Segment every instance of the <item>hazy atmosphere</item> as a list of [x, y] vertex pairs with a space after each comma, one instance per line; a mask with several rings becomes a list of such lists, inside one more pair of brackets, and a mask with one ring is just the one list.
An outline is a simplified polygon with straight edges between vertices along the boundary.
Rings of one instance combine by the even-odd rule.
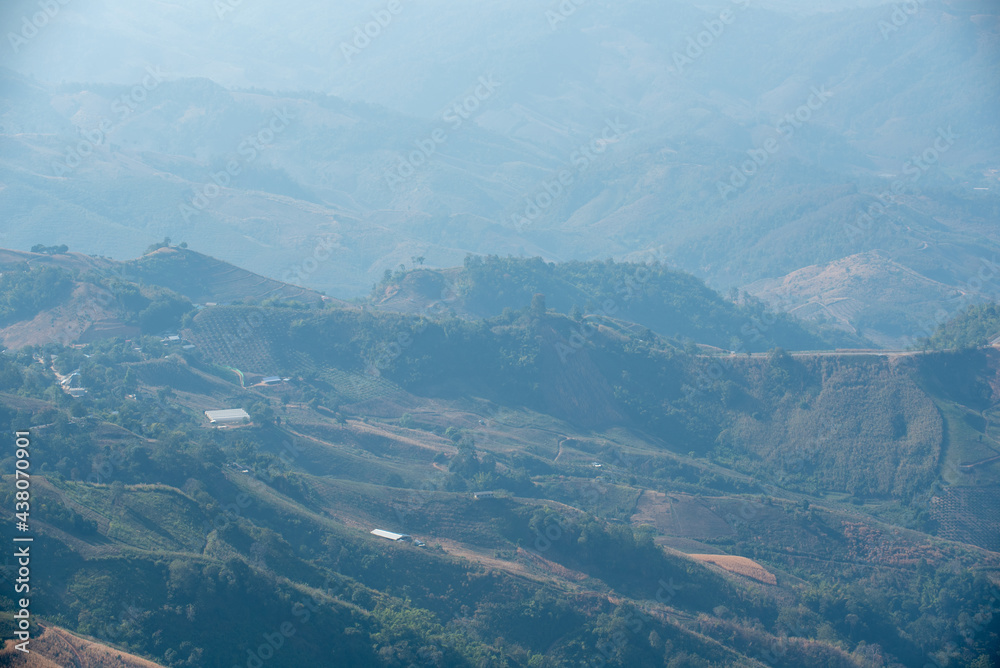
[[0, 666], [387, 666], [1000, 667], [1000, 285], [1000, 4], [985, 0], [624, 0], [378, 1], [168, 0], [9, 0], [0, 12], [0, 421], [9, 431], [0, 469], [7, 561], [0, 565]]

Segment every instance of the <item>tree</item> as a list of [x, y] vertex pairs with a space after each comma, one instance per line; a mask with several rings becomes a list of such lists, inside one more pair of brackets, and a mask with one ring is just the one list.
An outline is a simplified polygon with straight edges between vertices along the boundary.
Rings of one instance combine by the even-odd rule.
[[68, 250], [68, 245], [45, 246], [42, 244], [36, 244], [31, 248], [31, 252], [51, 255], [58, 254], [65, 254]]
[[162, 248], [169, 248], [171, 240], [169, 237], [164, 237], [162, 242], [152, 244], [146, 249], [145, 254], [148, 254], [156, 251]]
[[544, 315], [546, 311], [546, 306], [545, 295], [541, 293], [537, 293], [533, 295], [530, 310], [532, 315], [539, 317]]

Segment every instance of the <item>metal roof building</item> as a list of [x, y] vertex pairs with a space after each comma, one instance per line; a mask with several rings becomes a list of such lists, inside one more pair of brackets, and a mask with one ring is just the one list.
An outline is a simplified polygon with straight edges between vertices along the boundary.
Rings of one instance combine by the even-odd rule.
[[233, 409], [210, 411], [205, 411], [206, 416], [212, 424], [237, 424], [249, 419], [249, 415], [243, 408]]
[[405, 534], [400, 534], [378, 529], [370, 531], [371, 534], [394, 541], [412, 541], [412, 536]]

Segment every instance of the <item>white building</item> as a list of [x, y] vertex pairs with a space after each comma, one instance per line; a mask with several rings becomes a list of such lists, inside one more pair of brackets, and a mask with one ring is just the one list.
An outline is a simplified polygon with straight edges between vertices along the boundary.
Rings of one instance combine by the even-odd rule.
[[240, 424], [245, 420], [249, 420], [250, 416], [243, 408], [231, 409], [211, 411], [204, 411], [211, 424]]
[[369, 532], [373, 535], [388, 539], [394, 541], [412, 541], [412, 536], [405, 534], [400, 534], [378, 529], [376, 529]]

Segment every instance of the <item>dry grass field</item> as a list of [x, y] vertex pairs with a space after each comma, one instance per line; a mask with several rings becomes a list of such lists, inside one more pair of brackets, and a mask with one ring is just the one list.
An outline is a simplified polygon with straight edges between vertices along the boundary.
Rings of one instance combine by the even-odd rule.
[[45, 627], [41, 635], [30, 643], [30, 653], [26, 654], [14, 648], [14, 641], [8, 640], [4, 648], [0, 650], [0, 666], [9, 666], [13, 668], [162, 668], [161, 665], [89, 640], [55, 627]]
[[755, 561], [744, 557], [727, 555], [695, 554], [687, 555], [698, 561], [712, 564], [731, 572], [771, 585], [777, 585], [776, 577]]

